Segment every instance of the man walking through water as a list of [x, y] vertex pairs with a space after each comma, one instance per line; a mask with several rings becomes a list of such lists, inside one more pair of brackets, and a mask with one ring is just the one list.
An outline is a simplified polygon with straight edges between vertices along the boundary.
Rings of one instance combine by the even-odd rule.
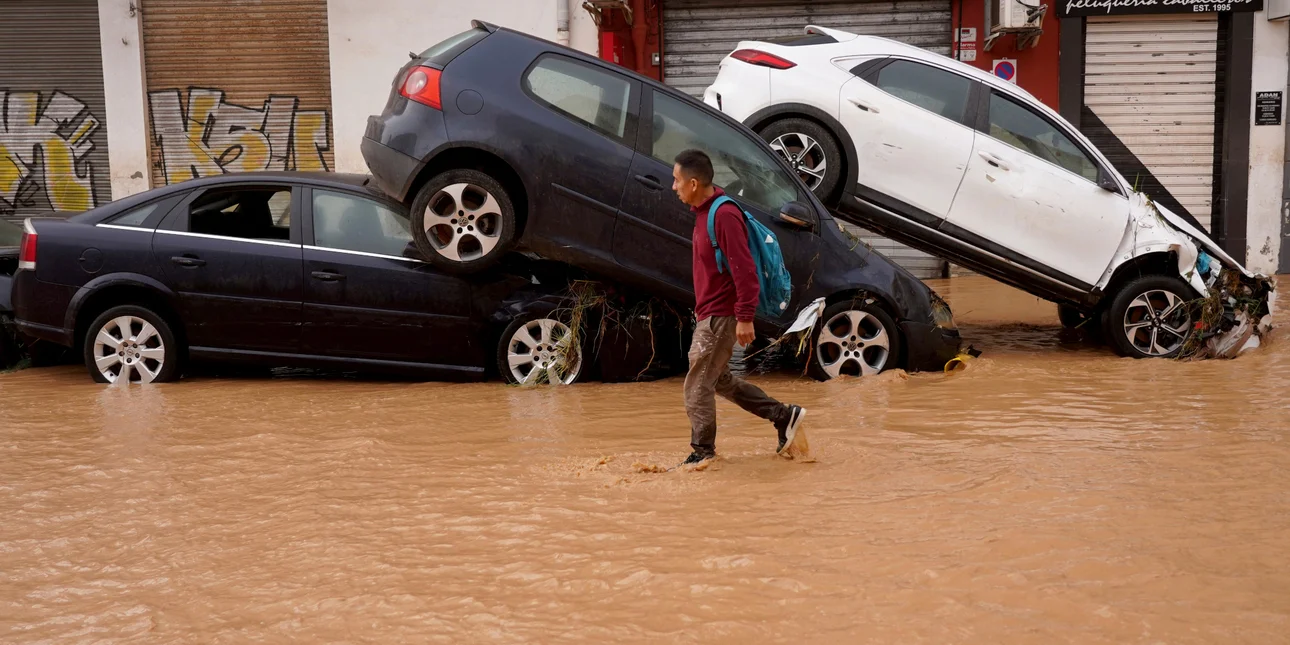
[[712, 184], [714, 172], [710, 158], [701, 150], [682, 151], [675, 159], [673, 188], [682, 202], [690, 206], [696, 218], [692, 238], [696, 325], [689, 354], [689, 369], [684, 386], [685, 403], [692, 430], [691, 441], [692, 453], [681, 465], [700, 464], [715, 457], [716, 421], [715, 394], [719, 394], [747, 411], [773, 423], [778, 433], [777, 454], [783, 455], [792, 443], [805, 412], [800, 406], [783, 404], [768, 396], [759, 388], [733, 375], [728, 366], [736, 341], [746, 348], [755, 338], [753, 321], [759, 297], [759, 280], [751, 254], [743, 214], [735, 204], [725, 202], [715, 213], [716, 237], [729, 269], [719, 273], [707, 226], [709, 206], [725, 192]]

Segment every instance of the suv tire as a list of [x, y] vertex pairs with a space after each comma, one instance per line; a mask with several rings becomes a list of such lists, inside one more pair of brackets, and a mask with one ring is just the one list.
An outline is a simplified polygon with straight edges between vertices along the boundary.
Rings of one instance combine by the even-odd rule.
[[101, 314], [88, 326], [83, 343], [83, 358], [91, 376], [97, 383], [117, 383], [124, 374], [129, 383], [157, 383], [174, 381], [179, 377], [183, 352], [168, 322], [160, 315], [144, 307], [127, 305], [112, 308]]
[[876, 303], [866, 303], [861, 300], [848, 300], [827, 306], [812, 335], [808, 363], [808, 374], [817, 380], [826, 381], [841, 375], [859, 376], [878, 373], [899, 365], [901, 354], [901, 340], [899, 330], [890, 315]]
[[1117, 292], [1106, 313], [1104, 334], [1119, 355], [1137, 358], [1173, 358], [1179, 354], [1187, 336], [1191, 332], [1194, 314], [1190, 301], [1196, 297], [1192, 289], [1179, 278], [1160, 275], [1148, 275], [1131, 280]]
[[436, 267], [450, 273], [459, 275], [475, 273], [496, 265], [516, 245], [518, 234], [514, 207], [511, 197], [501, 183], [486, 173], [469, 169], [458, 169], [439, 174], [421, 187], [411, 205], [411, 220], [414, 243], [425, 260]]
[[[782, 155], [790, 168], [799, 174], [803, 181], [825, 205], [840, 182], [843, 165], [841, 149], [833, 135], [824, 127], [815, 122], [799, 118], [788, 118], [775, 121], [763, 128], [759, 134], [778, 153]], [[817, 168], [822, 165], [824, 169], [819, 175], [808, 173], [804, 169]]]

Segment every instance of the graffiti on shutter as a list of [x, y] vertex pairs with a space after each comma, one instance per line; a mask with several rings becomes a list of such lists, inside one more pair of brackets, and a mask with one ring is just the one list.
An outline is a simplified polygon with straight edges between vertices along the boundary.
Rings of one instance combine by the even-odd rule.
[[300, 97], [285, 95], [270, 95], [259, 109], [239, 105], [226, 101], [223, 89], [189, 87], [186, 104], [181, 89], [156, 90], [148, 94], [153, 134], [160, 157], [156, 162], [168, 185], [191, 179], [227, 173], [272, 170], [305, 171], [329, 171], [324, 154], [330, 150], [329, 115], [326, 110], [300, 110]]
[[20, 208], [60, 211], [86, 211], [97, 205], [92, 169], [87, 157], [94, 148], [92, 137], [100, 127], [100, 120], [90, 113], [85, 103], [66, 93], [54, 91], [42, 109], [42, 93], [33, 91], [11, 92], [0, 88], [0, 106], [5, 107], [0, 124], [0, 216], [13, 215]]

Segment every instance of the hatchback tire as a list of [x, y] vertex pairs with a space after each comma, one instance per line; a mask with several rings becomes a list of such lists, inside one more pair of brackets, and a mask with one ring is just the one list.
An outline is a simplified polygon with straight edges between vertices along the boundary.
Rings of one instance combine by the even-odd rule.
[[97, 317], [87, 329], [83, 343], [84, 361], [91, 376], [97, 383], [157, 383], [175, 381], [179, 376], [183, 352], [169, 324], [164, 317], [145, 307], [127, 305], [112, 308]]
[[789, 118], [776, 121], [763, 128], [759, 135], [770, 144], [772, 149], [783, 157], [790, 168], [795, 171], [818, 198], [827, 204], [842, 176], [842, 157], [840, 147], [832, 134], [827, 129], [815, 122], [798, 118]]
[[421, 187], [411, 205], [412, 233], [416, 247], [426, 261], [447, 272], [460, 275], [475, 273], [493, 266], [514, 247], [517, 241], [517, 227], [513, 201], [501, 183], [486, 173], [469, 169], [458, 169], [439, 174]]
[[818, 381], [827, 381], [842, 375], [861, 376], [876, 374], [899, 365], [901, 346], [899, 330], [890, 315], [875, 302], [869, 303], [848, 300], [834, 304], [826, 308], [812, 335], [807, 372]]
[[1179, 278], [1160, 275], [1150, 275], [1137, 278], [1124, 285], [1115, 295], [1106, 313], [1104, 333], [1117, 353], [1123, 356], [1138, 358], [1174, 358], [1180, 353], [1187, 337], [1191, 332], [1194, 319], [1192, 300], [1196, 297], [1190, 287]]
[[543, 383], [568, 385], [579, 382], [588, 370], [586, 343], [581, 333], [573, 335], [573, 329], [567, 320], [563, 320], [553, 311], [543, 312], [525, 312], [513, 319], [500, 336], [497, 351], [497, 368], [504, 380], [510, 385], [530, 385]]

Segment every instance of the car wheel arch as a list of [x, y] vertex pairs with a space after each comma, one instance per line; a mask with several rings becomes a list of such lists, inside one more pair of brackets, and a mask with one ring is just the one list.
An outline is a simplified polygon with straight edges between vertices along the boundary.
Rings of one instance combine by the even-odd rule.
[[83, 286], [74, 297], [68, 311], [66, 328], [73, 330], [73, 348], [82, 343], [89, 324], [104, 311], [120, 305], [135, 305], [151, 309], [169, 323], [182, 346], [186, 346], [187, 338], [184, 323], [173, 303], [173, 292], [160, 283], [145, 276], [105, 276]]
[[[851, 191], [856, 183], [858, 175], [858, 155], [853, 141], [842, 124], [823, 110], [810, 105], [799, 103], [783, 103], [764, 108], [748, 117], [744, 123], [752, 130], [760, 135], [760, 131], [774, 122], [791, 118], [798, 118], [813, 121], [831, 133], [843, 151], [845, 167], [840, 191], [834, 193], [843, 193]], [[830, 198], [836, 198], [841, 195], [834, 195]]]
[[516, 165], [497, 152], [474, 146], [452, 146], [435, 151], [429, 156], [415, 175], [405, 192], [405, 204], [410, 205], [422, 186], [443, 172], [459, 169], [471, 169], [488, 174], [501, 183], [508, 192], [515, 210], [517, 235], [523, 237], [531, 204], [530, 195], [535, 194], [516, 170]]
[[1097, 309], [1101, 310], [1106, 308], [1119, 290], [1128, 282], [1136, 278], [1149, 275], [1160, 275], [1174, 277], [1179, 277], [1177, 266], [1177, 252], [1171, 249], [1162, 251], [1144, 252], [1132, 258], [1116, 268], [1114, 272], [1101, 292], [1097, 302]]

